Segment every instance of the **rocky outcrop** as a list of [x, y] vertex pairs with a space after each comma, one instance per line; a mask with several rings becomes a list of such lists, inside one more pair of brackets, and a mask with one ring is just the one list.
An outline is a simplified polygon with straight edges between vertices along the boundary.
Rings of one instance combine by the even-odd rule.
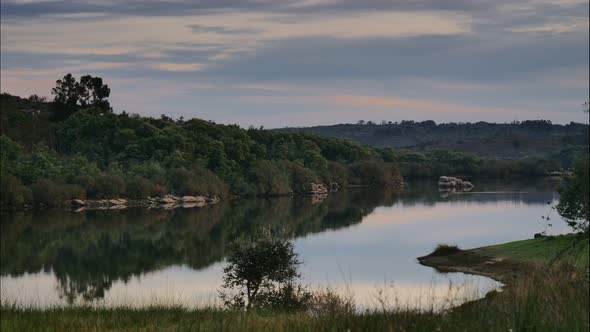
[[115, 206], [127, 205], [127, 200], [125, 199], [111, 199], [107, 202], [111, 205], [117, 205]]
[[217, 203], [221, 199], [217, 196], [205, 197], [207, 196], [178, 196], [169, 194], [159, 197], [148, 197], [144, 199], [124, 199], [120, 198], [93, 200], [72, 199], [69, 203], [72, 209], [77, 212], [88, 210], [110, 210], [125, 209], [129, 207], [158, 208], [164, 209], [187, 208], [194, 208]]
[[459, 189], [463, 191], [470, 191], [475, 186], [470, 182], [461, 180], [461, 179], [455, 177], [441, 176], [439, 179], [438, 184], [439, 188]]
[[183, 203], [205, 203], [207, 200], [207, 198], [203, 196], [183, 196], [181, 199]]
[[80, 199], [74, 199], [71, 201], [71, 205], [76, 207], [80, 207], [87, 206], [88, 204], [88, 203]]

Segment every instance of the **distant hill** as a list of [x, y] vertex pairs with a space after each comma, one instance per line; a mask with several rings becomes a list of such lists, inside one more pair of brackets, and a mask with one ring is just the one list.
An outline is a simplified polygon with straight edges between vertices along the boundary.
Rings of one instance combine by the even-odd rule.
[[565, 151], [588, 149], [589, 133], [589, 128], [587, 124], [573, 123], [565, 125], [553, 124], [549, 121], [543, 120], [531, 120], [506, 124], [481, 122], [473, 123], [445, 123], [437, 124], [433, 121], [416, 122], [412, 121], [403, 121], [399, 123], [391, 123], [375, 124], [370, 122], [366, 124], [343, 124], [302, 128], [286, 128], [278, 130], [288, 132], [299, 132], [333, 137], [346, 138], [361, 144], [419, 152], [426, 152], [434, 150], [446, 150], [470, 153], [487, 158], [510, 159], [518, 159], [530, 157], [543, 157], [559, 155]]

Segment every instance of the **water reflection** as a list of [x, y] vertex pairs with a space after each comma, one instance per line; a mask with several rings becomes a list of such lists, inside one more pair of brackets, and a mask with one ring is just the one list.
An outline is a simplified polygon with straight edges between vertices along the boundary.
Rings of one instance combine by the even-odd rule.
[[[403, 193], [359, 190], [337, 193], [320, 202], [303, 199], [245, 200], [226, 202], [198, 209], [158, 210], [89, 211], [77, 214], [65, 211], [2, 214], [1, 251], [2, 299], [20, 303], [44, 305], [99, 300], [106, 304], [142, 304], [154, 299], [174, 298], [185, 304], [200, 304], [214, 301], [221, 274], [221, 265], [228, 243], [241, 236], [246, 236], [263, 227], [276, 231], [285, 230], [296, 238], [296, 247], [304, 261], [303, 272], [306, 282], [315, 287], [329, 286], [351, 292], [360, 302], [370, 305], [376, 299], [368, 289], [372, 287], [378, 292], [378, 285], [394, 280], [399, 297], [413, 301], [419, 289], [442, 292], [449, 278], [455, 282], [483, 283], [485, 279], [462, 276], [438, 276], [429, 269], [416, 263], [415, 258], [428, 252], [439, 242], [455, 242], [465, 248], [530, 237], [541, 229], [539, 218], [547, 211], [547, 202], [555, 200], [554, 184], [538, 183], [528, 184], [478, 184], [475, 192], [441, 198], [434, 183], [411, 183]], [[556, 220], [554, 232], [565, 232]]]

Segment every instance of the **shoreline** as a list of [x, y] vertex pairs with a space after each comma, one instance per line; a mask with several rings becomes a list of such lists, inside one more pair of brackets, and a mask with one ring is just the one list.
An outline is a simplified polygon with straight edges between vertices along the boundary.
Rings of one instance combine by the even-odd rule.
[[520, 240], [501, 244], [468, 249], [458, 249], [453, 252], [439, 254], [435, 252], [416, 258], [421, 265], [431, 267], [442, 273], [457, 272], [488, 277], [502, 283], [506, 286], [517, 279], [529, 277], [537, 267], [548, 267], [561, 263], [572, 264], [576, 269], [588, 270], [588, 258], [589, 244], [587, 235], [571, 233], [566, 235], [547, 236], [535, 239]]

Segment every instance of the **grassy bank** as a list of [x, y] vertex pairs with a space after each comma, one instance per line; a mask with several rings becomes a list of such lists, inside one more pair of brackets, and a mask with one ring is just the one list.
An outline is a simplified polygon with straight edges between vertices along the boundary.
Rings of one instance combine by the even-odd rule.
[[421, 264], [432, 267], [441, 272], [461, 272], [487, 276], [507, 284], [518, 278], [527, 278], [531, 273], [548, 268], [567, 267], [587, 274], [589, 265], [589, 257], [590, 245], [587, 237], [575, 234], [552, 236], [512, 242], [503, 244], [471, 249], [463, 250], [445, 245], [441, 245], [431, 254], [418, 258]]
[[[2, 331], [229, 331], [587, 331], [590, 327], [589, 316], [588, 249], [588, 238], [568, 235], [558, 237], [521, 241], [470, 250], [451, 250], [421, 258], [423, 262], [443, 262], [445, 257], [449, 265], [437, 268], [459, 267], [459, 263], [479, 274], [498, 273], [495, 277], [508, 285], [503, 292], [489, 294], [484, 299], [466, 304], [447, 312], [423, 311], [405, 307], [385, 311], [381, 310], [358, 312], [352, 303], [342, 299], [326, 298], [308, 311], [287, 313], [262, 311], [254, 312], [239, 312], [213, 308], [189, 309], [181, 307], [117, 308], [112, 309], [87, 307], [57, 308], [42, 310], [3, 304], [0, 310]], [[491, 267], [489, 271], [480, 271], [481, 266]]]

